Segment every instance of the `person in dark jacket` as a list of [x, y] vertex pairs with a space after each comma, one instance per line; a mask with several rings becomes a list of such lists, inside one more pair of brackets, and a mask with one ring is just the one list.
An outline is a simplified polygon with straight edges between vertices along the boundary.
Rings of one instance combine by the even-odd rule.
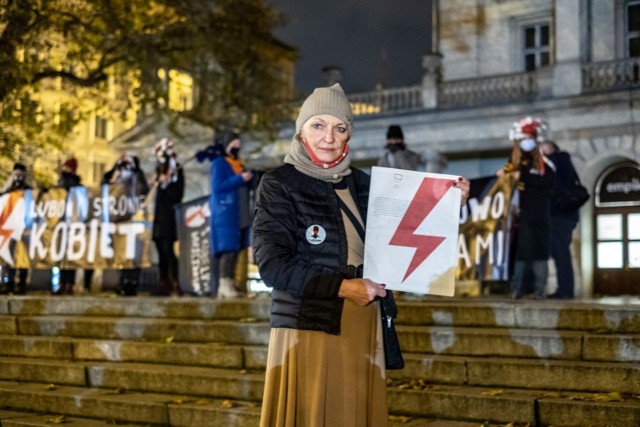
[[[144, 173], [140, 166], [139, 157], [126, 153], [119, 157], [112, 168], [104, 174], [102, 184], [121, 184], [128, 193], [128, 196], [133, 199], [146, 196], [150, 189]], [[136, 296], [141, 270], [139, 266], [133, 268], [121, 269], [120, 274], [119, 286], [117, 293], [123, 296]]]
[[[264, 175], [259, 186], [253, 225], [253, 248], [260, 274], [267, 286], [272, 287], [271, 328], [260, 426], [320, 425], [333, 426], [361, 425], [380, 426], [388, 424], [384, 356], [378, 298], [386, 295], [385, 286], [362, 277], [364, 246], [363, 232], [367, 213], [370, 180], [367, 174], [350, 166], [348, 143], [351, 134], [353, 112], [340, 84], [316, 89], [303, 103], [296, 121], [296, 131], [284, 165]], [[468, 180], [459, 184], [466, 199], [468, 195]]]
[[549, 204], [555, 173], [553, 163], [541, 152], [539, 144], [544, 138], [545, 125], [539, 120], [526, 117], [515, 123], [509, 137], [513, 142], [511, 157], [505, 168], [498, 171], [498, 175], [510, 174], [516, 179], [519, 192], [519, 211], [516, 223], [517, 235], [514, 270], [511, 283], [511, 292], [514, 299], [522, 298], [524, 291], [523, 284], [526, 270], [530, 269], [533, 274], [534, 288], [534, 298], [543, 300], [546, 296], [546, 287], [548, 275], [549, 241]]
[[386, 136], [387, 142], [383, 154], [378, 161], [378, 166], [417, 171], [425, 169], [425, 162], [419, 154], [407, 148], [404, 139], [404, 135], [402, 129], [399, 125], [389, 125]]
[[[61, 171], [58, 183], [58, 187], [63, 188], [68, 192], [72, 187], [81, 186], [81, 178], [77, 173], [78, 161], [73, 157], [66, 160], [61, 167]], [[56, 295], [73, 294], [73, 288], [75, 283], [76, 273], [76, 269], [60, 269], [59, 284], [59, 289], [52, 291]]]
[[[558, 289], [550, 298], [561, 299], [570, 299], [574, 297], [574, 275], [570, 250], [573, 232], [579, 220], [579, 210], [567, 211], [562, 211], [552, 197], [550, 203], [550, 254], [555, 264]], [[562, 190], [573, 186], [577, 176], [570, 157], [569, 153], [560, 150], [557, 144], [547, 140], [542, 145], [542, 151], [554, 164], [556, 168], [556, 173], [553, 192], [562, 194]]]
[[155, 182], [156, 190], [152, 237], [157, 249], [159, 259], [160, 281], [159, 288], [156, 293], [160, 295], [181, 294], [178, 282], [178, 260], [174, 251], [174, 246], [177, 236], [176, 212], [175, 208], [182, 200], [184, 192], [184, 178], [183, 169], [177, 162], [172, 140], [164, 138], [155, 145], [154, 149], [157, 161]]
[[[26, 292], [28, 269], [22, 268], [17, 269], [9, 267], [7, 271], [6, 283], [0, 283], [0, 294], [15, 293], [19, 295], [24, 295]], [[27, 177], [27, 167], [22, 163], [15, 163], [8, 181], [4, 187], [0, 192], [0, 195], [11, 192], [27, 190], [33, 188], [28, 184]], [[16, 275], [18, 279], [16, 282]]]
[[239, 297], [246, 292], [246, 284], [240, 284], [236, 279], [236, 272], [237, 262], [240, 251], [248, 247], [249, 241], [250, 218], [249, 205], [249, 184], [253, 176], [253, 172], [245, 170], [244, 166], [239, 157], [241, 142], [240, 136], [236, 133], [224, 131], [218, 139], [218, 144], [223, 145], [225, 155], [215, 157], [211, 165], [211, 193], [210, 197], [211, 227], [211, 253], [217, 259], [219, 272], [219, 285], [217, 291], [217, 297], [221, 299]]

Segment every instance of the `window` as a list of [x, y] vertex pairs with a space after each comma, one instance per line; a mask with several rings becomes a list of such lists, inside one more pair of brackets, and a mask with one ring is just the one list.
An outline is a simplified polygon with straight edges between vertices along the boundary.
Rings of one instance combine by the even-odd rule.
[[104, 117], [97, 115], [95, 119], [95, 135], [96, 137], [106, 139], [107, 137], [107, 121]]
[[640, 57], [640, 1], [629, 1], [626, 6], [626, 45], [627, 57]]
[[532, 71], [550, 64], [550, 25], [547, 23], [527, 26], [523, 28], [524, 67], [525, 71]]
[[101, 162], [93, 162], [93, 182], [97, 184], [101, 183], [102, 182], [102, 178], [104, 175], [105, 170], [107, 169], [105, 164]]

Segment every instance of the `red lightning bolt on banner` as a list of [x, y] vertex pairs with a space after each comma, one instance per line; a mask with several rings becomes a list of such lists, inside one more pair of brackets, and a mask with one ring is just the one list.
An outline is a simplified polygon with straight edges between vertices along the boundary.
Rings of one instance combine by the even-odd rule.
[[403, 283], [445, 239], [445, 237], [423, 235], [415, 234], [415, 231], [429, 214], [446, 193], [453, 186], [454, 181], [450, 180], [429, 178], [424, 178], [405, 213], [395, 233], [389, 243], [391, 245], [409, 247], [414, 247], [416, 250], [403, 279]]

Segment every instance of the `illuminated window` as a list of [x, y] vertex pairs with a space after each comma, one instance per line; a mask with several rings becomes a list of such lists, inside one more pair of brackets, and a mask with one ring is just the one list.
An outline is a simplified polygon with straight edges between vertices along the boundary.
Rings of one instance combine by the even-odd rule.
[[618, 240], [622, 239], [623, 232], [622, 231], [622, 214], [608, 214], [606, 215], [599, 215], [597, 218], [597, 240]]
[[108, 123], [107, 119], [101, 116], [97, 115], [96, 114], [95, 121], [95, 130], [94, 134], [96, 137], [106, 139], [107, 137], [107, 127]]
[[193, 109], [193, 78], [189, 75], [176, 70], [169, 70], [169, 84], [168, 88], [169, 108], [175, 111], [187, 111]]
[[640, 240], [640, 214], [628, 214], [628, 238], [631, 240]]
[[632, 242], [628, 244], [628, 261], [629, 267], [634, 268], [640, 268], [640, 242]]
[[622, 242], [606, 242], [606, 243], [597, 243], [597, 255], [598, 259], [597, 266], [599, 268], [623, 268], [623, 247]]

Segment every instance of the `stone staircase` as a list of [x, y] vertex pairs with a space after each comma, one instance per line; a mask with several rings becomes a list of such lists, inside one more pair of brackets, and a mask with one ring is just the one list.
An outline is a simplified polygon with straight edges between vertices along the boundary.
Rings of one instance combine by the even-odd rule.
[[[258, 426], [269, 329], [268, 321], [269, 299], [218, 302], [207, 298], [151, 298], [13, 296], [0, 298], [0, 427], [68, 425], [72, 426]], [[388, 372], [390, 425], [416, 427], [527, 426], [640, 426], [640, 304], [612, 305], [582, 302], [524, 301], [431, 298], [420, 301], [399, 301], [398, 328], [407, 368]]]

